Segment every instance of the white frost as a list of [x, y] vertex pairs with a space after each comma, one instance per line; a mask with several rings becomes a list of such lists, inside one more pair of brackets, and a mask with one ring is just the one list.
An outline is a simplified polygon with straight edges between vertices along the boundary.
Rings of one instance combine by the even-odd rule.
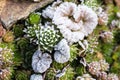
[[91, 34], [97, 25], [98, 23], [98, 18], [96, 13], [90, 8], [84, 5], [78, 5], [78, 6], [74, 3], [69, 2], [65, 2], [63, 3], [57, 8], [55, 14], [54, 12], [53, 23], [57, 25], [60, 30], [60, 31], [63, 35], [63, 36], [67, 41], [71, 43], [78, 42], [78, 41], [83, 39], [86, 36], [88, 36], [88, 34]]
[[64, 39], [63, 39], [55, 46], [54, 50], [55, 48], [54, 58], [56, 62], [60, 63], [64, 63], [68, 61], [70, 57], [70, 47], [68, 45], [66, 40]]
[[51, 56], [47, 53], [46, 53], [41, 54], [43, 53], [39, 50], [37, 50], [34, 54], [32, 58], [32, 67], [35, 72], [42, 73], [46, 71], [50, 66], [50, 65], [52, 62]]
[[40, 75], [34, 74], [32, 76], [31, 74], [30, 80], [43, 80], [42, 75], [38, 74]]

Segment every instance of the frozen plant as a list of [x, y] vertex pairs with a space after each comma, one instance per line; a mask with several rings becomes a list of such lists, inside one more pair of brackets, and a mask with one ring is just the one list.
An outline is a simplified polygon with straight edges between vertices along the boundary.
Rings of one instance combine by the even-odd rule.
[[10, 80], [10, 76], [12, 75], [10, 68], [5, 68], [7, 69], [0, 69], [0, 80]]
[[78, 80], [97, 80], [93, 78], [88, 74], [83, 74], [83, 76], [79, 76], [75, 79]]
[[42, 73], [46, 71], [50, 66], [51, 62], [52, 64], [52, 59], [50, 55], [47, 53], [42, 53], [39, 49], [33, 54], [32, 61], [32, 67], [34, 71], [38, 73]]
[[88, 63], [89, 68], [89, 72], [93, 75], [97, 75], [98, 76], [100, 72], [101, 68], [99, 63], [96, 61], [91, 62], [89, 65]]
[[51, 6], [49, 6], [44, 10], [42, 11], [42, 15], [44, 18], [48, 18], [53, 19], [54, 13], [56, 11], [57, 7], [61, 2], [62, 1], [58, 1], [54, 2]]
[[118, 76], [117, 75], [112, 73], [113, 74], [108, 74], [107, 80], [119, 80]]
[[108, 71], [109, 67], [109, 64], [104, 60], [100, 60], [99, 62], [101, 69], [101, 71]]
[[40, 45], [41, 49], [45, 51], [52, 52], [53, 49], [55, 45], [56, 45], [60, 38], [60, 36], [58, 32], [58, 31], [51, 27], [54, 27], [52, 26], [45, 26], [41, 27], [41, 28], [39, 32], [39, 33], [36, 34], [38, 39], [37, 43]]
[[27, 37], [29, 37], [31, 41], [32, 42], [36, 42], [34, 43], [39, 44], [37, 45], [41, 47], [41, 50], [45, 51], [52, 52], [53, 49], [56, 44], [59, 40], [60, 37], [59, 32], [59, 31], [54, 29], [54, 26], [47, 22], [47, 24], [46, 22], [44, 26], [40, 24], [39, 25], [35, 25], [35, 24], [32, 26], [27, 26], [26, 30], [25, 28], [24, 31], [25, 32], [27, 33]]
[[108, 14], [104, 11], [103, 10], [101, 7], [97, 7], [99, 8], [96, 10], [98, 17], [98, 24], [101, 25], [107, 25], [108, 21]]
[[13, 64], [14, 54], [10, 48], [9, 50], [6, 46], [6, 48], [0, 48], [0, 68], [4, 66], [5, 67], [9, 67]]
[[63, 39], [55, 46], [54, 51], [55, 49], [54, 57], [55, 61], [59, 63], [63, 63], [67, 62], [70, 58], [70, 47], [68, 45], [67, 41], [64, 39]]
[[89, 66], [89, 71], [92, 75], [96, 75], [98, 78], [101, 74], [102, 73], [105, 71], [108, 71], [109, 67], [109, 65], [105, 60], [101, 60], [99, 61], [94, 61], [87, 65]]
[[34, 38], [36, 38], [36, 32], [38, 32], [40, 28], [40, 26], [39, 26], [35, 24], [32, 26], [26, 26], [28, 27], [23, 30], [26, 34], [27, 32], [27, 37]]
[[113, 40], [113, 36], [112, 32], [108, 31], [102, 31], [99, 36], [102, 41], [106, 43], [107, 42], [111, 42]]
[[59, 8], [57, 8], [53, 18], [53, 23], [56, 24], [63, 36], [67, 41], [71, 43], [78, 42], [78, 41], [83, 39], [85, 37], [83, 36], [88, 36], [88, 34], [92, 33], [93, 29], [97, 26], [98, 21], [97, 14], [90, 8], [84, 5], [78, 5], [78, 6], [74, 3], [69, 2], [65, 2], [61, 4], [59, 4], [61, 5], [57, 7]]
[[32, 76], [31, 74], [30, 80], [43, 80], [43, 79], [42, 75], [38, 74], [33, 74]]

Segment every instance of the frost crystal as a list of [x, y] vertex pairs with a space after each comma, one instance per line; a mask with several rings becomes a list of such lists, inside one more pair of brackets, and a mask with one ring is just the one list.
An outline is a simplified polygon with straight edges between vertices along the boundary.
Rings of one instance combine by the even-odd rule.
[[39, 50], [37, 50], [34, 54], [32, 58], [32, 66], [34, 71], [40, 73], [42, 73], [46, 71], [50, 66], [50, 65], [52, 62], [51, 56], [47, 53], [46, 53], [41, 54], [43, 53]]
[[97, 80], [93, 78], [88, 74], [83, 74], [83, 76], [79, 76], [75, 79], [78, 80]]
[[65, 2], [63, 3], [57, 8], [55, 14], [54, 12], [53, 22], [57, 25], [60, 30], [60, 31], [63, 35], [63, 36], [67, 41], [71, 43], [78, 42], [78, 41], [83, 39], [85, 37], [83, 36], [88, 36], [88, 34], [92, 33], [93, 30], [96, 26], [98, 22], [97, 14], [90, 8], [84, 5], [79, 5], [77, 6], [76, 4], [69, 2]]
[[119, 80], [118, 76], [114, 74], [108, 74], [108, 76], [107, 80]]
[[32, 76], [31, 74], [30, 80], [43, 80], [42, 75], [38, 74], [40, 75], [34, 74]]
[[68, 45], [66, 40], [64, 39], [63, 39], [55, 46], [54, 50], [55, 48], [54, 58], [56, 62], [60, 63], [64, 63], [68, 61], [70, 57], [70, 47]]
[[61, 2], [62, 1], [59, 1], [55, 2], [51, 5], [53, 6], [48, 6], [44, 11], [43, 9], [42, 15], [44, 18], [48, 18], [53, 19], [54, 13], [55, 12], [57, 7]]

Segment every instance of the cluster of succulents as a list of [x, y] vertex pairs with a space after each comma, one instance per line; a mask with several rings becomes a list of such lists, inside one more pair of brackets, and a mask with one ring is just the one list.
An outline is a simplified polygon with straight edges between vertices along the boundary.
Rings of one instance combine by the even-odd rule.
[[12, 50], [8, 48], [7, 49], [7, 45], [5, 48], [1, 47], [0, 50], [0, 79], [3, 80], [8, 80], [12, 77], [10, 77], [12, 74], [12, 70], [14, 62], [13, 60], [14, 58], [14, 54]]
[[[52, 3], [39, 10], [37, 10], [29, 15], [27, 19], [19, 21], [11, 28], [7, 30], [3, 28], [0, 23], [0, 80], [119, 80], [120, 74], [120, 53], [120, 11], [118, 7], [110, 0], [102, 0], [104, 1], [98, 0], [54, 0]], [[31, 0], [35, 2], [39, 2], [41, 0]]]

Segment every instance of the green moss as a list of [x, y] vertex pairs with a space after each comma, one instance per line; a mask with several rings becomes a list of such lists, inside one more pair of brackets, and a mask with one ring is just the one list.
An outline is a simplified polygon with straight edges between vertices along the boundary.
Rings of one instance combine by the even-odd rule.
[[114, 41], [118, 46], [120, 43], [120, 29], [119, 29], [115, 31], [114, 34]]
[[104, 57], [108, 63], [112, 63], [113, 62], [111, 58], [114, 47], [113, 43], [106, 43], [102, 44], [101, 42], [100, 46], [101, 44], [101, 52], [103, 53]]
[[60, 70], [64, 68], [68, 63], [63, 63], [65, 64], [57, 63], [55, 60], [52, 65], [52, 67], [56, 69], [56, 70]]
[[28, 72], [24, 71], [16, 71], [15, 80], [29, 80], [28, 75], [29, 75]]
[[85, 72], [85, 67], [81, 64], [75, 68], [75, 72], [77, 76], [82, 76], [86, 71]]
[[53, 68], [49, 68], [51, 69], [48, 69], [46, 73], [45, 80], [55, 80], [55, 74], [56, 76], [55, 69]]
[[69, 61], [71, 62], [75, 59], [77, 59], [77, 56], [79, 52], [79, 50], [76, 45], [71, 45], [70, 48], [70, 56], [71, 56]]
[[73, 68], [72, 67], [68, 67], [64, 76], [63, 76], [58, 80], [74, 80], [74, 77], [75, 73]]

